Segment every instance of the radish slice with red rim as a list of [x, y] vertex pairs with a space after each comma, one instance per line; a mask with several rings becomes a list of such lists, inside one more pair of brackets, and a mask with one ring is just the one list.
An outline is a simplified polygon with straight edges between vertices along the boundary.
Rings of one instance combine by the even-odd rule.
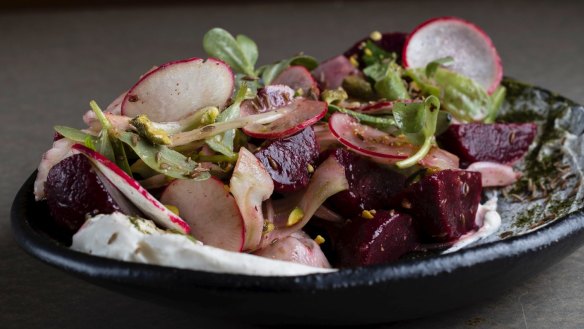
[[191, 58], [167, 63], [155, 69], [141, 78], [128, 92], [124, 98], [121, 107], [122, 114], [131, 117], [141, 114], [146, 114], [152, 121], [159, 122], [176, 121], [197, 110], [209, 106], [223, 108], [233, 93], [234, 83], [233, 73], [227, 64], [216, 59]]
[[462, 19], [454, 17], [442, 17], [429, 20], [416, 27], [406, 41], [402, 54], [404, 68], [420, 68], [435, 60], [449, 56], [453, 58], [454, 62], [449, 69], [473, 79], [490, 93], [494, 92], [499, 85], [503, 74], [501, 59], [491, 40], [485, 32], [475, 25]]
[[190, 227], [184, 220], [169, 210], [136, 181], [116, 165], [101, 154], [86, 147], [80, 144], [76, 144], [71, 147], [88, 157], [91, 161], [103, 175], [139, 209], [147, 216], [158, 224], [168, 229], [173, 229], [185, 234], [190, 233]]
[[298, 98], [288, 105], [277, 110], [290, 109], [282, 117], [270, 123], [264, 125], [256, 123], [249, 124], [243, 128], [244, 133], [252, 137], [267, 139], [287, 137], [294, 134], [308, 126], [317, 122], [324, 117], [328, 109], [327, 104], [323, 102]]
[[237, 252], [242, 251], [245, 238], [245, 230], [243, 220], [234, 198], [219, 179], [211, 178], [203, 181], [187, 180], [175, 180], [165, 189], [160, 198], [161, 203], [178, 207], [180, 216], [191, 226], [191, 235], [205, 244], [223, 249]]
[[341, 113], [334, 113], [329, 120], [329, 127], [331, 132], [341, 143], [357, 153], [372, 157], [388, 158], [398, 160], [407, 158], [417, 150], [403, 137], [394, 137], [384, 132], [368, 126], [360, 124], [354, 117]]

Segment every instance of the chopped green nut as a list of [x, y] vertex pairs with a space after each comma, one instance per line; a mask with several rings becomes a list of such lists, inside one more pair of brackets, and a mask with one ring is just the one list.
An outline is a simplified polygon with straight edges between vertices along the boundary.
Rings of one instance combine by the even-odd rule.
[[154, 144], [163, 145], [167, 145], [171, 144], [171, 140], [166, 131], [154, 127], [152, 123], [149, 118], [145, 115], [138, 115], [130, 121], [131, 125], [135, 127], [139, 135], [148, 140]]
[[289, 227], [294, 225], [301, 221], [304, 216], [304, 212], [301, 208], [297, 207], [295, 207], [290, 214], [288, 218], [287, 225]]
[[321, 235], [317, 235], [314, 240], [318, 245], [321, 245], [326, 241]]
[[374, 217], [374, 212], [373, 212], [369, 210], [363, 210], [361, 214], [361, 217], [367, 219], [373, 219]]
[[382, 38], [382, 34], [378, 31], [374, 31], [369, 35], [371, 36], [369, 36], [371, 40], [376, 41], [380, 41]]
[[329, 104], [335, 104], [343, 101], [347, 99], [348, 95], [346, 91], [341, 88], [333, 90], [324, 90], [321, 96], [323, 100]]

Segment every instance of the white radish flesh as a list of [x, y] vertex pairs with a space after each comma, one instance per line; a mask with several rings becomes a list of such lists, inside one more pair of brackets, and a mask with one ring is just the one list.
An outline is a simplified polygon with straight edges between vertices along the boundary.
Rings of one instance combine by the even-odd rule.
[[455, 62], [447, 68], [468, 77], [479, 83], [491, 94], [498, 86], [502, 78], [503, 72], [500, 58], [491, 40], [485, 32], [475, 25], [459, 18], [451, 17], [442, 17], [432, 19], [421, 24], [409, 35], [403, 50], [403, 65], [407, 68], [422, 68], [432, 61], [449, 56], [453, 58]]
[[290, 235], [254, 252], [255, 255], [267, 258], [291, 262], [315, 267], [326, 268], [330, 268], [330, 264], [318, 244], [302, 231], [300, 231]]
[[122, 114], [131, 117], [141, 114], [146, 114], [152, 121], [161, 122], [176, 121], [199, 109], [209, 106], [224, 107], [232, 94], [234, 86], [234, 79], [232, 71], [227, 64], [215, 59], [191, 58], [167, 63], [145, 75], [129, 90], [122, 104]]
[[160, 200], [163, 204], [178, 207], [180, 217], [191, 226], [191, 235], [205, 244], [227, 250], [238, 252], [242, 250], [245, 232], [243, 220], [234, 198], [223, 183], [214, 177], [203, 181], [187, 180], [176, 180], [169, 185], [161, 195]]

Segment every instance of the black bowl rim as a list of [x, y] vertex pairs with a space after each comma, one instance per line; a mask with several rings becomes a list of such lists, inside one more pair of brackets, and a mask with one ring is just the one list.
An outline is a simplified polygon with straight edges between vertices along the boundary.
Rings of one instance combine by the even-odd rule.
[[[220, 291], [262, 292], [303, 291], [317, 292], [321, 290], [354, 288], [392, 282], [444, 275], [463, 268], [501, 260], [517, 258], [536, 251], [550, 247], [571, 236], [584, 231], [584, 207], [564, 216], [559, 217], [552, 222], [533, 231], [506, 239], [487, 243], [448, 254], [438, 255], [416, 260], [406, 260], [384, 265], [343, 269], [329, 273], [319, 273], [300, 276], [258, 276], [208, 272], [121, 261], [91, 255], [74, 251], [39, 233], [28, 222], [26, 206], [31, 206], [33, 185], [36, 174], [35, 170], [19, 190], [12, 204], [11, 213], [12, 230], [18, 244], [28, 253], [51, 265], [84, 278], [132, 286], [156, 286], [170, 280], [209, 289]], [[556, 94], [551, 94], [576, 106], [576, 103]]]

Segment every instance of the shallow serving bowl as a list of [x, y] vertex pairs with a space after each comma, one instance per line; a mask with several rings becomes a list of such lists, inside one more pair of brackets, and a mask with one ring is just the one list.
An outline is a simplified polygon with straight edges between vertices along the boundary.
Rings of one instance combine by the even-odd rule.
[[[32, 174], [19, 191], [12, 206], [12, 228], [19, 245], [32, 255], [49, 264], [103, 287], [188, 312], [262, 324], [363, 324], [387, 322], [425, 316], [461, 306], [503, 293], [521, 281], [560, 260], [578, 248], [584, 241], [584, 187], [579, 186], [582, 179], [579, 168], [584, 165], [584, 136], [584, 107], [545, 90], [505, 79], [509, 97], [498, 117], [504, 121], [536, 121], [539, 125], [538, 142], [519, 166], [526, 177], [515, 186], [499, 193], [499, 209], [504, 223], [497, 235], [461, 251], [450, 254], [429, 256], [422, 259], [401, 261], [388, 265], [341, 270], [333, 273], [291, 277], [263, 277], [212, 273], [117, 261], [72, 251], [67, 246], [68, 237], [61, 234], [51, 226], [46, 205], [33, 201], [33, 184], [36, 173]], [[541, 183], [541, 189], [524, 191], [528, 177]]]

